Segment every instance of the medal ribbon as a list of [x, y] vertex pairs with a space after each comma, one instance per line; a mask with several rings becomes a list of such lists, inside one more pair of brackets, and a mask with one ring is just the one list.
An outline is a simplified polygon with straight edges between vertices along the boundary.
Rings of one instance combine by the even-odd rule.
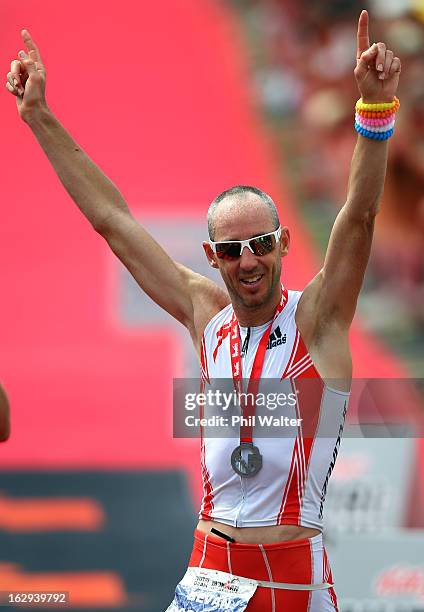
[[[242, 417], [246, 418], [254, 416], [256, 407], [256, 398], [266, 353], [266, 349], [273, 324], [276, 318], [284, 308], [287, 302], [288, 296], [287, 290], [282, 286], [282, 293], [280, 301], [276, 309], [272, 320], [262, 337], [255, 355], [247, 390], [248, 397], [252, 394], [253, 398], [252, 402], [248, 401], [247, 407], [244, 401], [241, 405], [242, 413]], [[243, 384], [241, 350], [240, 331], [238, 322], [234, 312], [230, 325], [230, 351], [233, 381], [235, 390], [237, 394], [243, 393]], [[242, 424], [240, 428], [240, 442], [253, 443], [253, 426]], [[253, 418], [249, 420], [253, 423]]]

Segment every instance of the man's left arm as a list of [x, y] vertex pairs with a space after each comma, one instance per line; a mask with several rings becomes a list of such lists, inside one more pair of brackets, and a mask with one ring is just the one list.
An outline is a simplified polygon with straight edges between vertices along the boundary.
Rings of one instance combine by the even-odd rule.
[[331, 233], [323, 267], [320, 273], [320, 291], [318, 309], [324, 317], [338, 323], [344, 327], [349, 327], [355, 313], [357, 300], [362, 284], [370, 253], [375, 220], [378, 210], [383, 189], [387, 163], [388, 143], [369, 139], [359, 136], [352, 159], [347, 200], [337, 217]]
[[[374, 224], [383, 190], [387, 164], [388, 140], [379, 140], [364, 136], [359, 134], [352, 160], [348, 186], [347, 200], [337, 217], [332, 230], [323, 268], [307, 289], [314, 302], [314, 309], [320, 326], [327, 324], [336, 325], [341, 329], [348, 329], [355, 313], [357, 300], [362, 284], [370, 253]], [[392, 103], [397, 90], [401, 67], [400, 60], [380, 42], [369, 47], [368, 28], [368, 14], [364, 10], [359, 18], [358, 31], [358, 46], [357, 65], [354, 72], [363, 102], [367, 104]]]

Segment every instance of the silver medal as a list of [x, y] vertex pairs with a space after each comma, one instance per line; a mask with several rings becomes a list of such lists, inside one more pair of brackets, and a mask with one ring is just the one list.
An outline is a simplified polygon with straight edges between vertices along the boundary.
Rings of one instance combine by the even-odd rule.
[[241, 442], [241, 444], [233, 450], [231, 457], [231, 465], [235, 472], [240, 476], [249, 477], [255, 476], [262, 468], [262, 456], [259, 451], [258, 447], [254, 446], [252, 442]]

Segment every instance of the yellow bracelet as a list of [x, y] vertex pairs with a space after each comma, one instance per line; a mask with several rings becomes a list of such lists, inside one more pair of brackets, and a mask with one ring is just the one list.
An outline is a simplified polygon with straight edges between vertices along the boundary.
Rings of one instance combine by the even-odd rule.
[[355, 109], [358, 114], [364, 117], [373, 118], [383, 118], [396, 113], [400, 106], [399, 100], [395, 100], [395, 105], [391, 108], [387, 110], [366, 110], [356, 107]]
[[364, 103], [361, 97], [357, 102], [355, 107], [357, 110], [370, 111], [382, 111], [391, 110], [395, 108], [398, 109], [400, 105], [399, 99], [395, 96], [392, 102], [388, 103]]

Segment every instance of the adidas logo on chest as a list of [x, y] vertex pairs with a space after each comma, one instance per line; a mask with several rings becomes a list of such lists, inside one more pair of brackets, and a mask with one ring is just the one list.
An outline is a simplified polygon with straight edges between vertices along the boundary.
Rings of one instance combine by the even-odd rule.
[[283, 344], [286, 344], [287, 340], [287, 337], [285, 332], [283, 336], [279, 326], [277, 326], [270, 335], [267, 345], [266, 350], [268, 350], [274, 348]]

